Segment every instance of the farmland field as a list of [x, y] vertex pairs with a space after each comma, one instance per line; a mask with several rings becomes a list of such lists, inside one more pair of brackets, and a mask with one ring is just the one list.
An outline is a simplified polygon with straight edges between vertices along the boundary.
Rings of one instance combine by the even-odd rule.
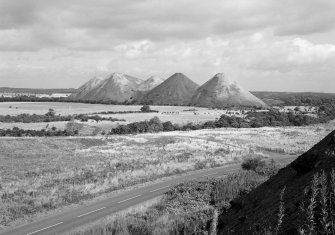
[[[110, 117], [127, 120], [124, 122], [103, 122], [95, 123], [97, 122], [84, 123], [85, 126], [94, 126], [102, 130], [108, 131], [119, 124], [126, 124], [131, 122], [148, 120], [156, 116], [163, 122], [170, 121], [173, 123], [182, 125], [190, 122], [199, 123], [214, 120], [227, 112], [224, 110], [211, 110], [206, 108], [182, 106], [150, 106], [152, 110], [160, 111], [157, 113], [132, 113], [103, 115], [99, 115], [103, 117]], [[5, 102], [0, 104], [0, 115], [16, 115], [24, 113], [31, 114], [46, 114], [50, 108], [54, 109], [57, 115], [87, 114], [99, 112], [106, 112], [111, 111], [115, 112], [130, 111], [140, 111], [141, 105], [111, 105], [93, 104], [71, 103], [63, 103], [51, 102], [47, 103], [43, 102]], [[50, 128], [54, 126], [60, 129], [64, 129], [67, 122], [51, 122], [49, 123], [0, 123], [0, 128], [9, 128], [18, 127], [22, 129], [32, 129], [36, 130], [45, 129], [48, 124]], [[194, 109], [197, 111], [189, 111]]]
[[[0, 104], [0, 113], [3, 115], [15, 115], [23, 113], [34, 114], [44, 114], [51, 108], [57, 111], [57, 114], [65, 115], [72, 114], [82, 114], [95, 112], [114, 111], [140, 111], [141, 105], [114, 105], [94, 104], [74, 103], [52, 102], [4, 102]], [[151, 106], [152, 110], [157, 110], [161, 112], [180, 112], [192, 108], [187, 106]], [[206, 108], [195, 108], [198, 110], [209, 110]]]
[[112, 136], [107, 139], [101, 137], [73, 138], [0, 138], [0, 145], [1, 153], [0, 160], [0, 192], [2, 200], [0, 207], [0, 224], [4, 226], [9, 225], [14, 221], [29, 218], [39, 213], [69, 205], [135, 184], [148, 181], [166, 176], [204, 168], [217, 167], [232, 162], [240, 161], [246, 157], [256, 155], [266, 157], [270, 155], [280, 157], [284, 154], [299, 154], [305, 151], [315, 144], [333, 128], [334, 124], [330, 124], [301, 127], [273, 128], [245, 129], [222, 129], [202, 130], [186, 132], [169, 132], [154, 134], [144, 134], [132, 136]]

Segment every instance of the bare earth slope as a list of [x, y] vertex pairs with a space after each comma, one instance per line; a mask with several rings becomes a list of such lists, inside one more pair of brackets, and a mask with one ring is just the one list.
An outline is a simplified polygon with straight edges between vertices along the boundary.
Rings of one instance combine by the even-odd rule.
[[91, 79], [79, 88], [77, 93], [72, 96], [72, 98], [79, 99], [85, 99], [90, 91], [96, 87], [101, 84], [101, 82], [105, 79], [101, 77], [96, 77]]
[[164, 79], [160, 77], [156, 76], [151, 76], [146, 80], [141, 83], [138, 88], [139, 91], [145, 92], [149, 91], [153, 89], [159, 85], [164, 82]]
[[149, 92], [142, 98], [140, 102], [142, 103], [154, 105], [189, 105], [191, 98], [196, 90], [199, 86], [183, 74], [181, 73], [176, 73], [170, 77], [162, 83]]
[[236, 199], [231, 202], [232, 207], [225, 215], [221, 215], [219, 219], [219, 234], [259, 234], [262, 229], [271, 225], [276, 225], [280, 194], [281, 190], [285, 187], [284, 201], [285, 215], [283, 219], [281, 234], [297, 234], [297, 225], [298, 221], [299, 203], [303, 200], [304, 189], [309, 185], [314, 174], [323, 170], [327, 175], [335, 165], [335, 131], [334, 131], [308, 151], [299, 157], [289, 165], [278, 172], [278, 174], [271, 178], [266, 182], [258, 187], [250, 193], [243, 197]]
[[135, 97], [134, 98], [136, 101], [140, 100], [150, 91], [159, 85], [164, 82], [164, 79], [160, 77], [156, 76], [151, 76], [146, 80], [142, 82], [139, 86]]
[[224, 108], [228, 106], [246, 106], [255, 107], [253, 106], [262, 107], [266, 107], [265, 103], [235, 82], [229, 79], [222, 73], [217, 73], [214, 77], [198, 88], [191, 101], [191, 105], [196, 106], [218, 108]]
[[94, 80], [88, 83], [89, 89], [85, 90], [85, 92], [80, 92], [74, 96], [74, 99], [88, 100], [97, 101], [114, 101], [118, 102], [131, 101], [136, 93], [140, 83], [143, 81], [125, 74], [119, 73], [113, 73], [110, 77], [101, 81], [96, 81]]

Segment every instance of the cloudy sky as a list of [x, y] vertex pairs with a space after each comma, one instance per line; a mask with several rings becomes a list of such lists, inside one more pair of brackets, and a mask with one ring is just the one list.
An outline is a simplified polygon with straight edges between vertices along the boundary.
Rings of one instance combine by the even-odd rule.
[[77, 87], [94, 76], [106, 76], [113, 72], [121, 72], [144, 79], [152, 75], [167, 77], [176, 72], [182, 72], [201, 85], [219, 71], [238, 81], [249, 90], [292, 91], [310, 91], [335, 92], [335, 0], [329, 0], [183, 0], [0, 0], [0, 86], [54, 88]]

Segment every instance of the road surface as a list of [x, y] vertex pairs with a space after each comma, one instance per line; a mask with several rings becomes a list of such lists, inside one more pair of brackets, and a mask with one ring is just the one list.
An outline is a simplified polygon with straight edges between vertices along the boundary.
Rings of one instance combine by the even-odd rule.
[[[240, 163], [236, 164], [230, 164], [222, 167], [196, 171], [164, 181], [162, 181], [145, 186], [133, 189], [128, 191], [113, 195], [108, 198], [75, 208], [45, 217], [37, 221], [5, 231], [0, 232], [1, 235], [48, 235], [61, 234], [79, 226], [101, 219], [106, 216], [123, 210], [161, 195], [167, 191], [172, 186], [185, 181], [197, 180], [204, 179], [208, 177], [216, 177], [223, 176], [241, 169]], [[296, 156], [290, 156], [288, 155], [279, 159], [275, 157], [276, 160], [284, 163], [288, 163], [295, 159]]]

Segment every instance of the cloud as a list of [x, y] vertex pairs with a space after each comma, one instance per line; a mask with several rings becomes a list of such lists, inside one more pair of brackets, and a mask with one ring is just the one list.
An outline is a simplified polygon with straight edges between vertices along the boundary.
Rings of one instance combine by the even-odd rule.
[[[0, 49], [14, 50], [29, 49], [27, 44], [31, 45], [31, 50], [35, 50], [39, 44], [41, 48], [57, 46], [78, 50], [97, 50], [110, 49], [109, 45], [127, 41], [148, 40], [152, 41], [181, 40], [196, 40], [210, 36], [225, 36], [229, 34], [244, 32], [248, 34], [252, 31], [271, 30], [277, 35], [303, 35], [326, 32], [334, 29], [335, 16], [333, 12], [335, 5], [334, 0], [297, 0], [293, 1], [287, 0], [280, 1], [272, 0], [238, 0], [234, 1], [212, 0], [210, 2], [189, 0], [140, 0], [134, 1], [128, 0], [100, 1], [86, 0], [59, 1], [44, 0], [24, 1], [0, 0], [0, 33], [6, 37], [11, 37], [12, 31], [17, 35], [15, 45], [4, 41]], [[26, 33], [32, 41], [27, 43], [25, 39]]]
[[[316, 81], [308, 83], [310, 87], [320, 85], [316, 79], [322, 79], [316, 75], [321, 74], [323, 79], [331, 80], [330, 76], [334, 71], [334, 46], [335, 0], [237, 0], [233, 1], [223, 0], [202, 1], [198, 0], [74, 0], [36, 0], [26, 1], [0, 0], [0, 83], [19, 86], [29, 80], [29, 86], [53, 86], [57, 87], [78, 86], [91, 77], [97, 75], [106, 75], [114, 71], [124, 72], [143, 78], [155, 74], [166, 77], [177, 71], [183, 72], [200, 84], [217, 72], [224, 72], [236, 78], [249, 89], [269, 88], [286, 87], [302, 81]], [[323, 86], [327, 89], [332, 86]]]

